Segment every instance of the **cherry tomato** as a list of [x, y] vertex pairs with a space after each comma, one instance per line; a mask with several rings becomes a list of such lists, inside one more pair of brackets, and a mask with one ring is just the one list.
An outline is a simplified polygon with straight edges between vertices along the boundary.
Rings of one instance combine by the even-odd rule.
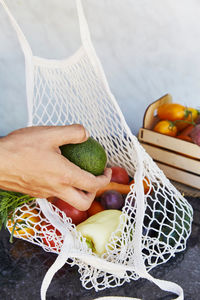
[[95, 200], [94, 200], [91, 205], [89, 209], [88, 210], [88, 217], [89, 217], [99, 212], [104, 210], [104, 208], [99, 201]]
[[183, 120], [186, 116], [187, 108], [184, 106], [180, 104], [174, 103], [165, 103], [158, 107], [157, 112], [157, 116], [158, 114], [159, 119], [164, 120], [168, 120], [172, 121], [177, 120]]
[[114, 166], [110, 168], [112, 169], [112, 175], [111, 182], [114, 182], [124, 184], [128, 184], [129, 182], [129, 176], [126, 170], [123, 168], [119, 166]]
[[47, 246], [51, 248], [53, 249], [51, 250], [58, 250], [60, 247], [60, 243], [63, 243], [63, 240], [61, 240], [60, 241], [59, 236], [61, 236], [60, 230], [59, 232], [53, 225], [45, 223], [44, 221], [42, 224], [40, 235], [42, 238], [43, 243]]
[[57, 200], [57, 197], [53, 196], [51, 197], [49, 197], [47, 198], [48, 202], [53, 203]]
[[[179, 132], [180, 131], [189, 126], [191, 125], [187, 123], [188, 122], [196, 122], [197, 119], [199, 114], [198, 110], [190, 107], [187, 108], [188, 112], [188, 115], [186, 116], [182, 122], [181, 121], [177, 122], [176, 121], [176, 125]], [[186, 121], [187, 121], [187, 122], [183, 122]]]
[[193, 119], [194, 120], [197, 118], [198, 114], [198, 110], [195, 109], [190, 107], [189, 108], [180, 104], [174, 103], [165, 103], [158, 107], [157, 112], [159, 119], [164, 120], [168, 120], [172, 121], [179, 120], [189, 120], [189, 121]]
[[71, 218], [72, 219], [72, 223], [76, 225], [82, 222], [87, 219], [88, 216], [87, 211], [81, 211], [72, 206], [66, 202], [58, 198], [56, 198], [53, 203], [53, 204], [66, 214], [66, 216]]
[[174, 137], [176, 136], [178, 131], [176, 126], [173, 123], [173, 122], [166, 120], [162, 120], [157, 123], [153, 129], [153, 131], [166, 135]]
[[[41, 221], [39, 216], [38, 215], [38, 211], [35, 209], [33, 209], [29, 211], [28, 210], [27, 208], [23, 208], [23, 211], [18, 210], [15, 216], [15, 219], [13, 223], [11, 219], [9, 219], [7, 224], [8, 228], [9, 231], [12, 232], [14, 226], [15, 226], [14, 231], [14, 236], [19, 236], [26, 238], [30, 235], [34, 236], [37, 230], [41, 229], [40, 228], [39, 222]], [[16, 221], [16, 225], [15, 223]]]

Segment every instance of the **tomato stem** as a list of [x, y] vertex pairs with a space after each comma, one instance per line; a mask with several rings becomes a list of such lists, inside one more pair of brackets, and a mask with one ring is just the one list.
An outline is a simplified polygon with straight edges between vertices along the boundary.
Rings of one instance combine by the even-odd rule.
[[175, 122], [173, 121], [168, 120], [169, 124], [169, 128], [168, 126], [169, 130], [173, 130], [174, 125], [175, 127]]
[[192, 120], [193, 121], [181, 120], [176, 120], [172, 122], [171, 120], [171, 122], [175, 124], [174, 125], [176, 125], [176, 123], [180, 122], [185, 123], [192, 125], [196, 126], [195, 125], [197, 124]]

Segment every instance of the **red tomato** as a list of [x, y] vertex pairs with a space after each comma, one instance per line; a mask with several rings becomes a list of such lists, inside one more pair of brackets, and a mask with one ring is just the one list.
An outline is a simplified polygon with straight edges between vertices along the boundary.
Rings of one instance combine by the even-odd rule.
[[81, 211], [72, 206], [66, 202], [58, 198], [56, 198], [56, 200], [52, 203], [67, 215], [66, 216], [71, 218], [72, 219], [72, 223], [76, 225], [82, 222], [88, 218], [88, 216], [87, 211]]
[[91, 205], [89, 209], [88, 210], [88, 215], [89, 217], [99, 212], [104, 210], [104, 209], [100, 202], [96, 200], [94, 200]]
[[[57, 250], [59, 246], [59, 243], [60, 241], [58, 237], [61, 236], [60, 230], [59, 232], [53, 225], [45, 223], [44, 221], [41, 228], [41, 232], [40, 235], [42, 238], [43, 243], [54, 250]], [[62, 239], [61, 242], [63, 242]], [[55, 234], [56, 232], [56, 236]]]
[[111, 181], [114, 182], [122, 184], [128, 184], [129, 182], [129, 176], [126, 170], [123, 168], [119, 166], [113, 166], [112, 168], [111, 166], [112, 172], [112, 176]]
[[51, 203], [53, 203], [58, 199], [54, 196], [50, 197], [47, 198], [47, 200]]

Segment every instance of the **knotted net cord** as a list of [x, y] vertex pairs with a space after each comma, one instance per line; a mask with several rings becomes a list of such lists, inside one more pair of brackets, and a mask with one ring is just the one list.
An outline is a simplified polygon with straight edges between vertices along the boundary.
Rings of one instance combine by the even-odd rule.
[[[130, 191], [126, 198], [121, 221], [117, 230], [112, 235], [106, 251], [101, 257], [97, 257], [87, 246], [85, 240], [76, 230], [70, 219], [52, 204], [48, 203], [45, 199], [39, 199], [30, 205], [24, 205], [18, 208], [15, 214], [22, 221], [24, 211], [28, 210], [30, 215], [26, 220], [26, 225], [31, 227], [32, 232], [22, 234], [20, 230], [16, 231], [15, 236], [29, 241], [40, 246], [46, 251], [57, 253], [58, 257], [55, 263], [48, 272], [43, 283], [41, 295], [43, 300], [49, 284], [54, 274], [66, 261], [72, 265], [77, 264], [79, 268], [80, 278], [84, 287], [88, 289], [93, 288], [98, 291], [111, 287], [119, 286], [131, 280], [136, 280], [140, 277], [147, 278], [154, 282], [166, 291], [171, 291], [179, 295], [179, 299], [183, 299], [183, 291], [178, 285], [155, 279], [148, 272], [155, 267], [167, 261], [177, 253], [184, 250], [191, 231], [192, 209], [186, 200], [174, 187], [138, 142], [137, 138], [132, 134], [116, 101], [110, 90], [100, 62], [92, 45], [88, 28], [80, 0], [76, 0], [78, 11], [82, 41], [82, 46], [73, 56], [65, 60], [51, 60], [34, 56], [22, 32], [4, 2], [0, 0], [7, 12], [16, 31], [25, 56], [26, 66], [27, 96], [29, 112], [29, 126], [50, 125], [67, 125], [77, 123], [83, 124], [93, 138], [99, 141], [104, 147], [108, 157], [108, 166], [119, 165], [126, 169], [136, 182], [130, 187]], [[12, 228], [13, 224], [8, 224], [8, 230]], [[32, 218], [36, 218], [37, 222], [32, 222]], [[23, 231], [24, 223], [20, 227]]]

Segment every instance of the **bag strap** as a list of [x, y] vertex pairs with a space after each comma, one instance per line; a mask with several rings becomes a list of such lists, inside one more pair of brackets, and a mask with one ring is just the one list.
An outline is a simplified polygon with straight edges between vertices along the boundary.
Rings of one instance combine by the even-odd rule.
[[[30, 46], [24, 34], [19, 25], [13, 16], [10, 10], [6, 4], [4, 0], [0, 0], [0, 2], [5, 10], [16, 33], [21, 47], [24, 53], [25, 57], [28, 55], [32, 55], [32, 51]], [[78, 15], [80, 31], [81, 39], [83, 44], [90, 44], [91, 42], [90, 34], [87, 22], [83, 9], [81, 0], [76, 0], [77, 11]]]
[[17, 22], [8, 8], [4, 1], [5, 0], [0, 0], [0, 2], [4, 8], [9, 18], [14, 29], [16, 33], [21, 47], [23, 52], [24, 52], [25, 58], [29, 57], [27, 56], [32, 56], [32, 51], [30, 46], [26, 38]]
[[77, 11], [78, 15], [80, 31], [81, 39], [83, 44], [86, 45], [91, 44], [91, 40], [90, 33], [88, 25], [83, 8], [81, 0], [76, 0]]
[[25, 59], [26, 79], [26, 90], [27, 100], [28, 118], [28, 122], [27, 126], [32, 126], [32, 110], [33, 104], [32, 106], [33, 96], [33, 92], [34, 88], [33, 83], [34, 82], [33, 75], [33, 63], [32, 58], [33, 56], [31, 48], [27, 40], [20, 27], [16, 21], [12, 14], [3, 0], [0, 0], [0, 2], [5, 10], [17, 35], [21, 48], [24, 54]]
[[[75, 243], [73, 234], [67, 229], [65, 225], [60, 219], [54, 212], [51, 207], [49, 203], [46, 199], [36, 199], [37, 202], [44, 215], [50, 222], [50, 223], [62, 233], [64, 237], [64, 242], [62, 246], [61, 250], [57, 258], [47, 272], [43, 280], [41, 288], [41, 299], [46, 300], [46, 293], [49, 286], [53, 277], [58, 270], [65, 264], [68, 258], [77, 258], [84, 262], [104, 271], [112, 274], [119, 277], [123, 277], [126, 271], [134, 271], [136, 267], [117, 264], [106, 261], [101, 258], [87, 254], [83, 254], [74, 247]], [[147, 279], [154, 283], [158, 286], [165, 291], [172, 292], [178, 295], [177, 300], [183, 300], [184, 296], [183, 289], [177, 284], [173, 282], [157, 279], [151, 276], [145, 269], [140, 268], [137, 272], [140, 277]], [[118, 297], [112, 297], [111, 300], [118, 300]], [[126, 298], [121, 297], [120, 300], [126, 300]], [[101, 299], [103, 300], [110, 299], [105, 297]], [[133, 300], [136, 298], [128, 298]], [[99, 300], [98, 299], [92, 299], [94, 300]], [[137, 240], [136, 244], [139, 242]]]

